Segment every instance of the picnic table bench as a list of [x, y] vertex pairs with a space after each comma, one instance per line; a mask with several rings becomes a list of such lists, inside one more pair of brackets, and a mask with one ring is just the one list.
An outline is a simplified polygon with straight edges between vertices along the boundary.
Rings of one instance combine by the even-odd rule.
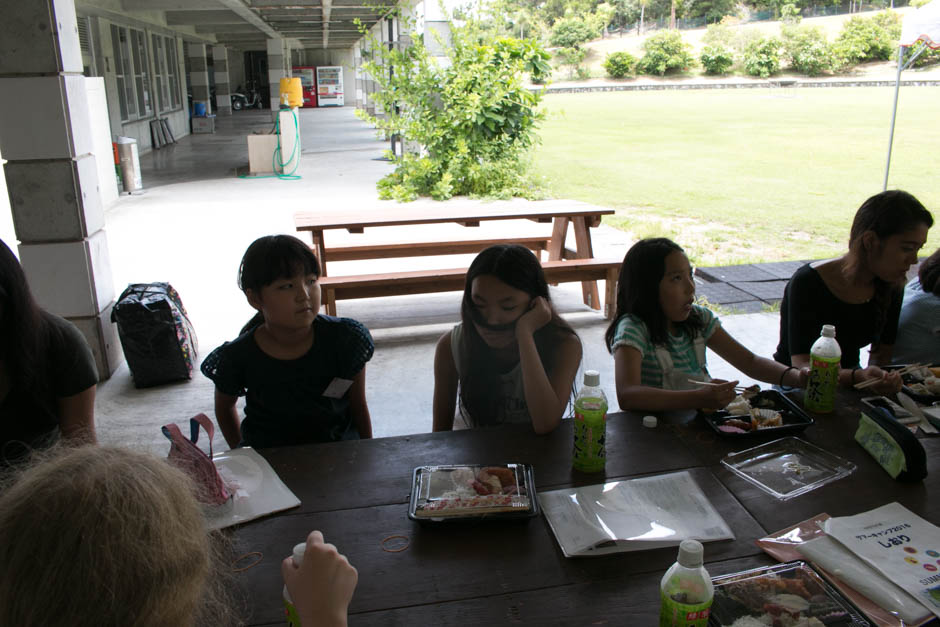
[[[573, 201], [540, 201], [538, 202], [466, 206], [446, 204], [432, 207], [394, 207], [391, 211], [371, 210], [338, 213], [296, 212], [294, 218], [296, 231], [310, 231], [313, 249], [321, 264], [322, 300], [328, 314], [335, 315], [337, 300], [463, 290], [466, 268], [454, 268], [396, 271], [351, 275], [332, 275], [327, 271], [331, 262], [476, 253], [494, 244], [516, 243], [527, 247], [540, 257], [543, 250], [548, 253], [548, 261], [542, 263], [549, 283], [581, 282], [584, 302], [595, 310], [601, 309], [596, 280], [607, 280], [605, 295], [606, 315], [612, 317], [619, 261], [594, 259], [590, 229], [600, 224], [602, 215], [613, 214], [614, 210]], [[468, 228], [498, 220], [527, 220], [539, 223], [552, 223], [552, 234], [515, 237], [494, 237], [429, 241], [413, 241], [363, 245], [326, 246], [325, 231], [344, 230], [350, 233], [364, 233], [366, 228], [454, 223]], [[574, 229], [575, 249], [568, 248], [565, 243], [569, 223]]]

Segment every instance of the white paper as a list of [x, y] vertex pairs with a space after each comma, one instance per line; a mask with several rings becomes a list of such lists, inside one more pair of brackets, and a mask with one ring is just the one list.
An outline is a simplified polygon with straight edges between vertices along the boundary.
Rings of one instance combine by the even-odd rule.
[[734, 539], [733, 533], [705, 496], [687, 470], [674, 473], [540, 493], [539, 502], [565, 556], [570, 557], [642, 550], [678, 545], [683, 539], [697, 539], [703, 541]]
[[832, 518], [822, 523], [823, 530], [887, 578], [908, 592], [936, 616], [940, 617], [940, 528], [926, 521], [895, 502], [855, 516]]
[[210, 529], [219, 529], [245, 522], [273, 513], [299, 506], [301, 502], [286, 486], [264, 458], [250, 447], [242, 447], [222, 453], [218, 453], [213, 456], [213, 460], [219, 473], [233, 497], [226, 505], [203, 508], [207, 516], [207, 524]]
[[918, 624], [932, 615], [918, 601], [831, 537], [822, 535], [811, 540], [796, 545], [795, 549], [805, 558], [828, 572], [885, 610], [894, 614], [904, 620], [905, 624]]

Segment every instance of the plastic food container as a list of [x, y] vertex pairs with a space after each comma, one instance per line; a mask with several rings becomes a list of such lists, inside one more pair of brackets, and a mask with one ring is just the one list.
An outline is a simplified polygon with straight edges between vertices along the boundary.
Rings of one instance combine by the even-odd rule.
[[721, 462], [730, 470], [770, 494], [781, 500], [789, 499], [851, 474], [857, 468], [854, 464], [796, 437], [788, 437], [728, 455]]
[[423, 522], [430, 522], [529, 519], [538, 516], [539, 510], [531, 465], [517, 463], [489, 465], [449, 465], [415, 467], [408, 515], [411, 519]]
[[711, 428], [720, 436], [730, 438], [752, 438], [756, 436], [777, 437], [799, 433], [814, 423], [814, 419], [807, 414], [797, 405], [783, 394], [775, 390], [765, 390], [757, 393], [750, 401], [751, 408], [780, 413], [782, 424], [778, 426], [766, 427], [740, 432], [729, 429], [730, 425], [725, 424], [730, 420], [742, 420], [748, 422], [752, 419], [749, 415], [734, 415], [726, 410], [720, 410], [710, 414], [699, 413]]
[[860, 611], [831, 586], [806, 562], [796, 561], [712, 578], [714, 589], [714, 598], [709, 621], [709, 626], [757, 627], [767, 625], [786, 624], [871, 627]]

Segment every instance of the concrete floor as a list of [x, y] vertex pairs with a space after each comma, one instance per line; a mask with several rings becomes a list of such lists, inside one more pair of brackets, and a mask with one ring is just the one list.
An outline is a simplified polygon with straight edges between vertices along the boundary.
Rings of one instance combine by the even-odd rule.
[[[381, 157], [388, 144], [377, 139], [374, 131], [354, 116], [352, 108], [301, 109], [302, 152], [299, 181], [237, 178], [236, 171], [247, 165], [246, 134], [270, 130], [271, 111], [243, 111], [217, 121], [215, 134], [183, 136], [177, 144], [142, 156], [144, 192], [124, 196], [106, 212], [106, 229], [117, 292], [129, 283], [168, 281], [178, 290], [199, 337], [200, 357], [233, 337], [253, 313], [236, 284], [237, 267], [247, 245], [262, 234], [294, 233], [292, 213], [305, 209], [344, 211], [349, 208], [389, 211], [395, 203], [377, 200], [374, 183], [392, 169]], [[434, 344], [459, 318], [460, 292], [339, 302], [338, 314], [361, 320], [372, 332], [377, 350], [367, 369], [367, 395], [376, 437], [425, 432], [431, 429], [432, 371]], [[129, 444], [165, 454], [169, 447], [158, 428], [168, 422], [180, 423], [198, 411], [212, 416], [213, 385], [198, 372], [191, 381], [140, 390], [134, 388], [126, 363], [98, 387], [95, 416], [100, 441]], [[613, 410], [616, 406], [613, 382], [613, 362], [602, 343], [607, 320], [581, 303], [579, 285], [571, 283], [551, 289], [556, 306], [578, 331], [584, 346], [583, 369], [598, 369]], [[364, 244], [421, 238], [485, 237], [487, 233], [534, 235], [531, 221], [507, 222], [477, 226], [469, 236], [466, 227], [451, 225], [373, 229], [358, 235], [332, 233], [331, 244], [346, 241]], [[723, 322], [731, 334], [758, 354], [771, 355], [777, 342], [778, 316], [769, 312], [724, 317]], [[625, 233], [603, 225], [593, 231], [595, 257], [620, 260], [632, 242]], [[472, 255], [391, 260], [382, 263], [390, 270], [429, 267], [458, 267], [469, 263]], [[368, 261], [330, 264], [331, 275], [370, 271]], [[740, 376], [716, 355], [708, 355], [712, 376], [730, 378]], [[214, 444], [219, 451], [226, 448], [218, 433]], [[458, 198], [449, 202], [476, 204], [484, 202]], [[435, 201], [418, 199], [416, 203], [434, 206]]]

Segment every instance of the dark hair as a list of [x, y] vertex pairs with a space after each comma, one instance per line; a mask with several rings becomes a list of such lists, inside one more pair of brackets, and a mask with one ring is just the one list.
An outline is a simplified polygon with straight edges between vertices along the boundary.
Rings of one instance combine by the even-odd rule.
[[[627, 251], [620, 269], [617, 290], [616, 313], [605, 334], [605, 340], [609, 351], [611, 352], [618, 322], [625, 314], [632, 314], [640, 318], [647, 327], [651, 340], [655, 344], [666, 344], [668, 337], [668, 323], [661, 307], [659, 295], [660, 284], [665, 272], [665, 259], [674, 252], [684, 253], [683, 249], [676, 243], [666, 238], [647, 238], [637, 242]], [[697, 311], [693, 309], [689, 317], [677, 325], [680, 331], [692, 337], [696, 331], [702, 329], [703, 323]]]
[[480, 336], [473, 322], [479, 320], [472, 299], [472, 282], [479, 276], [488, 275], [528, 294], [534, 298], [540, 296], [546, 299], [553, 314], [550, 322], [535, 332], [533, 336], [540, 357], [547, 373], [551, 372], [555, 365], [558, 345], [565, 337], [577, 335], [570, 325], [559, 316], [552, 303], [544, 273], [537, 257], [528, 249], [520, 245], [493, 245], [479, 253], [468, 268], [461, 307], [462, 333], [461, 359], [460, 400], [471, 426], [483, 426], [495, 423], [496, 403], [492, 390], [499, 388], [499, 373], [493, 370], [489, 347]]
[[12, 389], [20, 389], [28, 396], [38, 400], [45, 398], [49, 383], [45, 377], [50, 327], [42, 311], [35, 301], [20, 263], [8, 246], [0, 239], [0, 360], [4, 365]]
[[[304, 242], [297, 238], [289, 235], [271, 235], [256, 239], [248, 248], [244, 254], [240, 264], [237, 283], [244, 293], [250, 290], [257, 293], [264, 287], [279, 279], [290, 277], [299, 274], [313, 274], [319, 277], [321, 272], [319, 262], [316, 256]], [[263, 315], [259, 312], [240, 330], [242, 334], [264, 322]]]
[[932, 293], [937, 296], [940, 296], [940, 247], [922, 263], [919, 268], [918, 275], [922, 290], [927, 293]]
[[[933, 224], [933, 219], [929, 211], [910, 193], [900, 190], [888, 190], [870, 197], [860, 206], [855, 215], [850, 233], [846, 271], [850, 276], [862, 269], [867, 269], [871, 262], [871, 257], [878, 251], [868, 249], [863, 236], [869, 232], [874, 233], [881, 242], [891, 236], [911, 230], [922, 224], [930, 228]], [[887, 313], [893, 296], [900, 298], [901, 286], [884, 281], [876, 276], [874, 282], [875, 327], [876, 331], [875, 341], [876, 345], [887, 318]]]

